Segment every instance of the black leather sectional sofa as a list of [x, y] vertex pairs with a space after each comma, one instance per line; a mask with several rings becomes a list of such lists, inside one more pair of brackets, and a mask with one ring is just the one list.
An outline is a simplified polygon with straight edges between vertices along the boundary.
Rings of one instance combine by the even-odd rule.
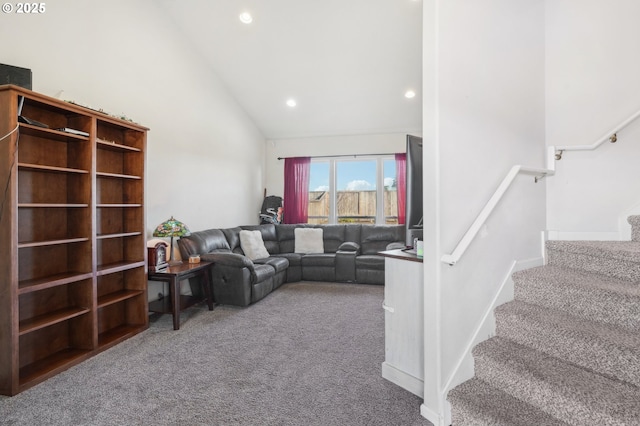
[[[261, 299], [285, 282], [308, 281], [325, 281], [384, 284], [384, 258], [377, 253], [389, 249], [404, 248], [405, 230], [404, 225], [371, 225], [351, 224], [329, 225], [285, 225], [265, 224], [221, 229], [212, 229], [194, 232], [189, 236], [181, 238], [178, 243], [183, 260], [198, 253], [201, 259], [214, 262], [212, 269], [213, 296], [217, 303], [241, 306], [246, 306]], [[295, 228], [322, 228], [323, 253], [295, 253]], [[245, 256], [240, 243], [241, 230], [259, 231], [270, 257], [252, 260]]]

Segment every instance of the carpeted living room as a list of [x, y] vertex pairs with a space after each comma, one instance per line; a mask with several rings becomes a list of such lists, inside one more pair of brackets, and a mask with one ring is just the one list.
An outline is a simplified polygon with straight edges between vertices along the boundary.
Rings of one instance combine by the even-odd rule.
[[[180, 218], [192, 232], [258, 225], [264, 196], [284, 194], [283, 157], [330, 156], [343, 160], [358, 158], [379, 168], [349, 178], [352, 195], [381, 197], [393, 172], [381, 170], [394, 165], [393, 155], [405, 152], [407, 134], [421, 133], [421, 2], [408, 1], [399, 11], [391, 0], [372, 8], [362, 0], [340, 7], [344, 13], [334, 14], [335, 5], [305, 5], [287, 0], [266, 7], [259, 2], [241, 5], [229, 0], [176, 2], [156, 0], [87, 3], [73, 0], [50, 3], [4, 5], [0, 33], [7, 39], [19, 34], [22, 43], [2, 47], [2, 93], [2, 141], [16, 161], [2, 165], [1, 179], [7, 183], [0, 220], [7, 233], [0, 251], [9, 260], [0, 267], [10, 286], [1, 292], [0, 424], [23, 425], [222, 424], [430, 424], [420, 413], [421, 398], [381, 377], [381, 365], [385, 359], [384, 275], [377, 262], [353, 269], [342, 280], [333, 278], [332, 267], [310, 265], [311, 274], [282, 280], [261, 277], [268, 265], [255, 266], [261, 281], [260, 297], [249, 295], [250, 306], [236, 306], [215, 291], [209, 300], [162, 315], [151, 310], [154, 303], [204, 296], [197, 277], [178, 284], [179, 298], [165, 281], [153, 280], [157, 260], [172, 264], [181, 256], [177, 237], [158, 236], [168, 244], [148, 252], [147, 241], [157, 241], [156, 228], [170, 217]], [[386, 208], [339, 211], [315, 221], [338, 221], [335, 215], [382, 225], [398, 223], [393, 196]], [[379, 27], [398, 28], [370, 47]], [[354, 27], [351, 17], [368, 7], [367, 18]], [[355, 251], [343, 255], [353, 265]], [[182, 261], [185, 268], [192, 268], [187, 255]]]
[[0, 425], [95, 425], [152, 424], [235, 425], [636, 425], [640, 416], [640, 190], [636, 160], [640, 154], [640, 58], [638, 54], [640, 2], [627, 0], [268, 0], [123, 0], [101, 1], [60, 0], [40, 3], [4, 2], [0, 20], [0, 166]]
[[380, 364], [384, 357], [384, 319], [380, 308], [383, 288], [376, 285], [302, 282], [287, 284], [248, 309], [222, 305], [209, 312], [204, 304], [183, 311], [180, 331], [173, 331], [171, 315], [153, 316], [148, 330], [14, 397], [0, 397], [0, 423], [10, 425], [137, 425], [149, 423], [167, 425], [287, 425], [292, 424], [327, 425], [430, 425], [419, 413], [420, 398], [380, 377]]

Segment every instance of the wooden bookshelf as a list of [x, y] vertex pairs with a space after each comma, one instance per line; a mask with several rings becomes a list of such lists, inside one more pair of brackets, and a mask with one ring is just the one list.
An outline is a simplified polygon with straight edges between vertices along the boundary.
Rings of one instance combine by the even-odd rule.
[[[7, 85], [0, 87], [0, 185], [0, 276], [0, 395], [14, 395], [148, 328], [144, 193], [145, 175], [146, 128], [93, 110], [45, 96], [16, 86]], [[19, 115], [44, 124], [48, 127], [20, 122]], [[74, 129], [87, 135], [55, 130], [60, 128]]]

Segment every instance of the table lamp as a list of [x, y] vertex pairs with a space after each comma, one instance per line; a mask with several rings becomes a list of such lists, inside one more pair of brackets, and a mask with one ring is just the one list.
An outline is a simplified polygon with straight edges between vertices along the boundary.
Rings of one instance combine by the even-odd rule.
[[185, 224], [175, 219], [171, 215], [170, 219], [169, 219], [157, 226], [153, 233], [153, 237], [170, 237], [171, 239], [169, 258], [169, 266], [174, 265], [182, 263], [181, 261], [177, 261], [173, 260], [173, 237], [179, 237], [186, 236], [190, 235], [190, 231]]

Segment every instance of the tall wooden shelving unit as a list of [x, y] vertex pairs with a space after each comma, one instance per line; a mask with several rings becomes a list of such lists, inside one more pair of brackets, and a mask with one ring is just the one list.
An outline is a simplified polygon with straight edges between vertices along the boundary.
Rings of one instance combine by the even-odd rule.
[[[0, 162], [0, 395], [14, 395], [148, 328], [144, 193], [146, 137], [147, 128], [85, 108], [14, 86], [0, 86], [0, 139]], [[18, 121], [19, 109], [22, 116], [46, 124], [47, 128]], [[86, 132], [88, 137], [54, 129], [69, 128]]]

